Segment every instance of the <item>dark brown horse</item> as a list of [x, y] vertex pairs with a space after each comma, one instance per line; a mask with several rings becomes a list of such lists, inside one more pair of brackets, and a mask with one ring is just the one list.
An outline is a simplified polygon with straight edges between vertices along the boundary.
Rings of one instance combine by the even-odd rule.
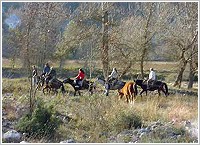
[[135, 79], [135, 83], [142, 88], [142, 92], [141, 90], [140, 94], [142, 97], [142, 94], [145, 90], [147, 96], [147, 91], [153, 91], [157, 90], [160, 97], [161, 94], [160, 93], [161, 90], [165, 95], [166, 97], [169, 95], [168, 91], [168, 87], [166, 83], [159, 81], [155, 81], [155, 83], [148, 88], [150, 89], [147, 89], [147, 83], [142, 80], [137, 79], [136, 81]]
[[93, 89], [95, 89], [94, 83], [87, 80], [84, 80], [82, 84], [82, 86], [80, 86], [76, 87], [76, 84], [73, 79], [69, 78], [68, 78], [64, 80], [63, 83], [67, 83], [71, 85], [73, 88], [75, 92], [74, 91], [74, 96], [76, 96], [76, 92], [80, 93], [78, 94], [81, 95], [80, 90], [85, 90], [85, 89], [89, 91], [91, 95], [92, 93], [93, 95]]
[[45, 81], [45, 76], [43, 75], [41, 75], [37, 77], [37, 83], [36, 81], [37, 86], [36, 84], [36, 90], [43, 88]]
[[66, 91], [64, 87], [63, 82], [57, 79], [54, 79], [54, 80], [48, 83], [48, 85], [45, 85], [42, 90], [43, 90], [44, 95], [46, 93], [50, 93], [50, 91], [51, 91], [57, 94], [59, 92], [56, 90], [61, 89], [62, 94], [64, 94]]
[[122, 86], [124, 87], [118, 90], [119, 95], [119, 99], [120, 99], [124, 96], [126, 98], [126, 102], [128, 103], [132, 103], [134, 104], [135, 99], [136, 101], [137, 89], [137, 84], [136, 86], [135, 82], [126, 82], [124, 86]]

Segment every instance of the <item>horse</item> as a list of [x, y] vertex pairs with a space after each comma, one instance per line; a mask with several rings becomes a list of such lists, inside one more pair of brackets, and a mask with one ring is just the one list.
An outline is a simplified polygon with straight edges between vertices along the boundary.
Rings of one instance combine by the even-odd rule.
[[90, 92], [91, 96], [93, 93], [93, 89], [95, 89], [94, 83], [87, 80], [83, 80], [82, 86], [80, 86], [76, 87], [76, 84], [73, 79], [69, 78], [68, 78], [64, 80], [63, 83], [67, 83], [71, 85], [73, 87], [74, 91], [74, 96], [76, 96], [76, 92], [80, 93], [78, 94], [81, 95], [80, 90], [85, 90], [86, 89]]
[[155, 82], [151, 87], [150, 85], [148, 90], [147, 87], [147, 83], [143, 83], [145, 82], [142, 80], [137, 79], [136, 81], [135, 79], [135, 83], [142, 88], [142, 92], [141, 90], [140, 94], [142, 98], [142, 94], [145, 90], [147, 96], [147, 91], [153, 91], [158, 90], [159, 97], [161, 95], [160, 92], [161, 91], [165, 94], [166, 98], [169, 94], [168, 91], [168, 87], [166, 83], [161, 81], [155, 81]]
[[45, 92], [51, 93], [49, 92], [52, 91], [56, 93], [57, 95], [58, 91], [56, 90], [61, 89], [62, 94], [64, 94], [66, 91], [64, 87], [63, 82], [57, 79], [55, 79], [53, 80], [46, 85], [44, 86], [42, 90], [45, 95], [46, 93]]
[[133, 103], [133, 105], [136, 99], [136, 96], [138, 92], [137, 91], [137, 84], [136, 86], [135, 82], [126, 82], [124, 86], [122, 86], [124, 87], [118, 90], [119, 96], [119, 100], [122, 99], [123, 95], [126, 99], [126, 102], [129, 103]]
[[37, 91], [38, 89], [43, 87], [45, 82], [45, 76], [43, 75], [39, 75], [41, 76], [37, 76], [37, 80], [36, 85], [37, 83], [36, 88]]
[[118, 90], [122, 88], [123, 88], [123, 87], [126, 83], [127, 82], [120, 81], [118, 80], [116, 84], [116, 85], [113, 86], [108, 84], [109, 83], [105, 80], [100, 78], [96, 78], [96, 81], [105, 87], [106, 90], [105, 91], [106, 96], [110, 95], [109, 94], [109, 90]]

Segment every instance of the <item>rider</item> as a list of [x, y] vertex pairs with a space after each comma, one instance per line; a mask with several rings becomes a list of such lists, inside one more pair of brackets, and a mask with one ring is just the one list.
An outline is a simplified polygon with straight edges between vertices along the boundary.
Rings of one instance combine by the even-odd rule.
[[49, 83], [50, 83], [54, 81], [55, 79], [56, 81], [56, 72], [54, 68], [52, 67], [51, 66], [49, 73], [47, 74], [46, 83], [47, 85], [49, 81]]
[[156, 80], [156, 74], [153, 68], [150, 68], [149, 79], [147, 81], [147, 89], [149, 89], [150, 84], [154, 84], [154, 83]]
[[84, 73], [83, 69], [80, 68], [77, 76], [76, 76], [74, 81], [75, 81], [76, 86], [74, 87], [79, 87], [79, 85], [78, 85], [80, 81], [80, 86], [82, 87], [83, 80], [85, 76], [85, 71]]
[[108, 77], [108, 83], [112, 83], [113, 85], [113, 86], [117, 83], [118, 79], [118, 73], [116, 68], [113, 68], [112, 72], [111, 73]]
[[46, 63], [43, 70], [42, 77], [44, 75], [45, 76], [50, 72], [50, 68], [49, 63]]
[[32, 75], [33, 85], [35, 85], [37, 81], [37, 74], [38, 76], [37, 70], [35, 65], [33, 65], [32, 68], [33, 68]]

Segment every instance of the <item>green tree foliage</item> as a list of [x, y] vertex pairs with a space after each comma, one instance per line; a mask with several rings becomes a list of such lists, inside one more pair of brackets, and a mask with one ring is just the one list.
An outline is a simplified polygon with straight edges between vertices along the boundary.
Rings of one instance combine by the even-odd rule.
[[61, 119], [60, 121], [59, 118], [56, 117], [56, 113], [53, 108], [53, 106], [45, 106], [44, 102], [40, 101], [39, 102], [33, 112], [32, 115], [28, 114], [24, 115], [19, 121], [16, 126], [19, 131], [25, 133], [23, 132], [28, 133], [29, 136], [33, 138], [37, 137], [38, 138], [44, 138], [44, 137], [48, 139], [54, 136], [56, 131], [61, 123]]

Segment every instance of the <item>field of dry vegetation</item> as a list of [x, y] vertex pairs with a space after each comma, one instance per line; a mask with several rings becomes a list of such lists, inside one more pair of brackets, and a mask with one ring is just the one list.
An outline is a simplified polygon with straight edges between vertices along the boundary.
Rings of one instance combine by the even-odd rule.
[[[171, 84], [173, 82], [167, 82], [170, 94], [167, 98], [163, 94], [160, 96], [155, 92], [148, 93], [148, 96], [143, 95], [143, 97], [137, 96], [137, 98], [134, 105], [125, 103], [125, 98], [119, 101], [117, 91], [111, 91], [110, 95], [107, 98], [103, 93], [103, 87], [98, 84], [95, 94], [91, 95], [86, 91], [82, 91], [82, 96], [73, 96], [72, 94], [73, 88], [67, 84], [64, 85], [67, 92], [64, 96], [59, 91], [58, 95], [50, 94], [44, 95], [40, 90], [36, 92], [34, 117], [36, 117], [30, 121], [37, 121], [44, 117], [44, 110], [47, 110], [51, 117], [50, 121], [55, 121], [59, 124], [51, 130], [49, 128], [47, 133], [42, 133], [37, 130], [32, 130], [33, 132], [29, 132], [24, 126], [29, 126], [30, 131], [31, 127], [35, 128], [34, 123], [27, 125], [27, 120], [22, 119], [29, 113], [30, 103], [30, 80], [25, 77], [12, 79], [8, 78], [3, 78], [2, 83], [2, 110], [3, 114], [2, 119], [3, 123], [3, 134], [10, 129], [14, 129], [22, 133], [27, 133], [28, 135], [22, 140], [32, 143], [36, 143], [70, 141], [80, 143], [111, 143], [122, 142], [159, 143], [181, 143], [186, 143], [197, 142], [198, 118], [198, 97], [197, 93], [198, 89], [186, 90], [184, 86], [180, 89], [173, 88]], [[157, 70], [167, 68], [173, 69], [173, 64], [159, 62], [153, 66]], [[187, 127], [187, 122], [190, 122], [190, 131]], [[74, 69], [73, 66], [65, 65]], [[54, 122], [47, 127], [47, 128], [51, 126]]]

